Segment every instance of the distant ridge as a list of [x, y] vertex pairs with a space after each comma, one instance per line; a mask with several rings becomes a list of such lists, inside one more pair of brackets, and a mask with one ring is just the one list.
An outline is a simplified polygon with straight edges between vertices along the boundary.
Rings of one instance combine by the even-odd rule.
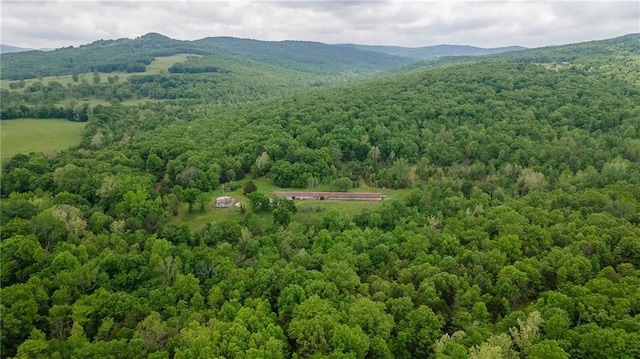
[[[541, 48], [546, 50], [542, 52], [520, 46], [513, 46], [493, 48], [483, 48], [466, 45], [440, 45], [420, 47], [410, 47], [348, 44], [331, 44], [309, 41], [267, 41], [230, 37], [207, 37], [197, 40], [177, 40], [158, 33], [149, 33], [140, 37], [100, 40], [75, 47], [71, 46], [48, 51], [44, 49], [35, 50], [0, 44], [0, 79], [16, 80], [96, 71], [106, 73], [117, 71], [140, 73], [157, 57], [185, 54], [202, 56], [212, 61], [229, 61], [247, 64], [251, 63], [308, 74], [325, 75], [343, 75], [364, 74], [409, 66], [419, 66], [423, 60], [448, 61], [461, 61], [470, 56], [494, 55], [519, 61], [543, 62], [572, 61], [571, 56], [561, 53], [581, 44], [573, 44]], [[635, 48], [640, 48], [639, 34], [629, 34], [621, 37], [589, 42], [596, 44], [601, 42], [607, 44], [628, 43]], [[605, 51], [590, 49], [586, 51]]]
[[416, 60], [422, 60], [436, 57], [449, 56], [474, 56], [496, 54], [528, 49], [520, 46], [515, 46], [492, 48], [483, 48], [466, 45], [439, 45], [413, 48], [411, 47], [387, 46], [348, 44], [338, 44], [338, 46], [352, 47], [357, 49], [381, 53], [408, 58]]
[[35, 49], [25, 48], [19, 47], [1, 44], [0, 45], [0, 54], [5, 53], [22, 52], [27, 51], [31, 51]]
[[32, 78], [43, 76], [55, 76], [96, 71], [101, 72], [123, 71], [130, 72], [140, 72], [157, 57], [179, 54], [190, 54], [237, 61], [253, 61], [263, 64], [308, 73], [324, 74], [367, 73], [399, 67], [434, 57], [485, 55], [525, 49], [518, 46], [488, 49], [469, 46], [443, 45], [414, 48], [391, 46], [372, 46], [352, 44], [336, 45], [310, 41], [266, 41], [229, 37], [211, 37], [190, 41], [173, 39], [158, 33], [149, 33], [135, 38], [106, 39], [98, 40], [88, 44], [60, 48], [52, 51], [28, 51], [32, 49], [3, 45], [0, 66], [0, 78], [14, 80]]
[[39, 51], [3, 54], [0, 63], [0, 78], [14, 80], [32, 78], [43, 76], [55, 76], [96, 71], [103, 72], [123, 71], [130, 72], [142, 72], [146, 66], [157, 57], [179, 54], [190, 54], [236, 61], [252, 61], [267, 65], [308, 73], [324, 74], [369, 73], [405, 65], [416, 61], [410, 58], [354, 48], [307, 41], [264, 41], [226, 37], [208, 37], [200, 40], [190, 41], [176, 40], [157, 33], [151, 33], [132, 39], [125, 38], [110, 40], [98, 40], [89, 44], [62, 48], [47, 52]]

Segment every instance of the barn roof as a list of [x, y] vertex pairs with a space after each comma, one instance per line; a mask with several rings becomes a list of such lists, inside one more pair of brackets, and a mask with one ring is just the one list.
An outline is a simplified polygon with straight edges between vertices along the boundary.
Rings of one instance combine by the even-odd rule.
[[360, 198], [381, 198], [381, 193], [359, 192], [319, 192], [291, 191], [277, 191], [273, 194], [277, 196], [290, 197], [315, 197], [319, 198], [323, 197], [327, 198], [328, 197], [351, 198], [355, 199]]

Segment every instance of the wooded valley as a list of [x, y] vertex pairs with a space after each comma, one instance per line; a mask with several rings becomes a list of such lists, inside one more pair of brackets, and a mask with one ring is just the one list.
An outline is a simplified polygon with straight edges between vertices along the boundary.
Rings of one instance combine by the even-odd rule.
[[[61, 118], [86, 123], [79, 144], [66, 150], [18, 154], [2, 160], [0, 235], [1, 357], [45, 358], [640, 358], [640, 34], [608, 40], [479, 56], [441, 57], [415, 62], [409, 58], [352, 47], [292, 42], [270, 43], [219, 37], [184, 43], [152, 33], [138, 39], [111, 40], [56, 51], [2, 54], [2, 122], [26, 118]], [[349, 211], [337, 204], [321, 208], [273, 197], [272, 188], [385, 192], [383, 203]], [[211, 208], [226, 187], [243, 203], [241, 209]], [[182, 60], [154, 73], [144, 71], [159, 57], [184, 55]], [[197, 227], [188, 219], [197, 212], [215, 219]], [[71, 76], [65, 84], [46, 76]]]

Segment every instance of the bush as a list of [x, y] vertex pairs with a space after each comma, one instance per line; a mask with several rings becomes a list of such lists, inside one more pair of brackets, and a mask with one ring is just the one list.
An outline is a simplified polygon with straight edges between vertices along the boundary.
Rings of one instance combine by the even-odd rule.
[[347, 192], [349, 189], [353, 187], [353, 183], [351, 179], [347, 177], [341, 177], [331, 182], [330, 187], [331, 191], [343, 192]]
[[250, 181], [246, 182], [243, 188], [243, 194], [246, 195], [257, 191], [257, 187], [253, 181]]

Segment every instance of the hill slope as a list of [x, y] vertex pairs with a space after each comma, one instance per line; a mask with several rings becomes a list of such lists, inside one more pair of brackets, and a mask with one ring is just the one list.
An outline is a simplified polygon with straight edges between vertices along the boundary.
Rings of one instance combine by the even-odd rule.
[[366, 73], [398, 66], [412, 62], [408, 59], [391, 55], [319, 43], [296, 41], [270, 42], [232, 38], [210, 38], [194, 41], [186, 41], [174, 40], [159, 34], [152, 33], [133, 39], [101, 40], [75, 48], [71, 47], [45, 52], [37, 51], [1, 55], [1, 78], [11, 80], [96, 71], [103, 72], [119, 71], [140, 72], [156, 57], [173, 55], [182, 53], [200, 55], [216, 58], [257, 61], [265, 64], [319, 74], [338, 74], [346, 72]]
[[358, 72], [368, 72], [400, 66], [413, 61], [397, 56], [344, 47], [316, 42], [296, 41], [289, 41], [269, 42], [254, 40], [219, 37], [199, 40], [193, 42], [197, 47], [214, 54], [221, 52], [237, 55], [268, 64], [291, 68], [303, 71], [323, 73], [339, 73], [347, 71]]
[[17, 47], [8, 45], [0, 44], [0, 54], [6, 53], [21, 52], [28, 51], [32, 51], [33, 49]]

